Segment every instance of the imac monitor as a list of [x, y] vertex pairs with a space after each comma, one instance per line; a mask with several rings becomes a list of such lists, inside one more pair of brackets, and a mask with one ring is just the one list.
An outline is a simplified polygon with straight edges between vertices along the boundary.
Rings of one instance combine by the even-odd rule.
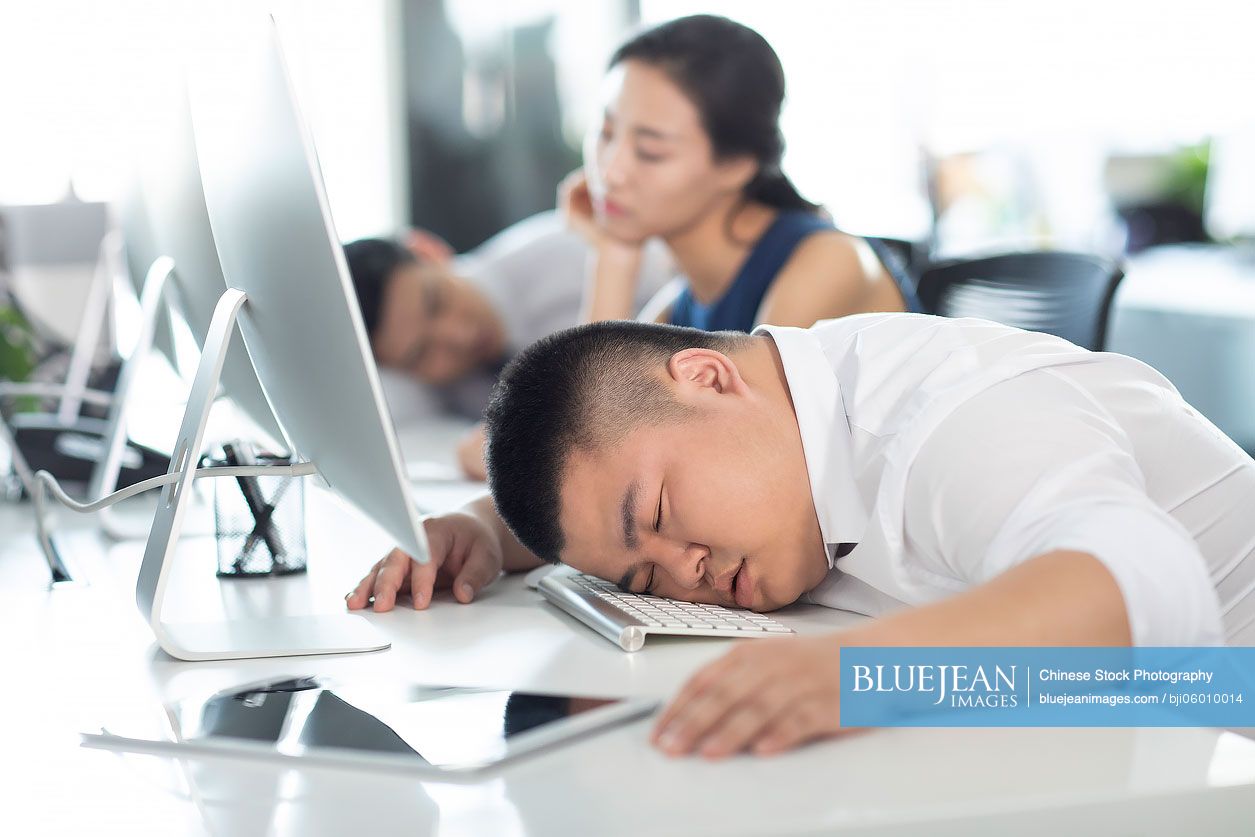
[[191, 50], [188, 93], [204, 197], [226, 285], [247, 295], [237, 321], [260, 383], [295, 455], [312, 462], [328, 487], [375, 522], [416, 560], [427, 561], [428, 550], [420, 518], [411, 494], [339, 239], [334, 229], [311, 137], [297, 107], [273, 21], [263, 14], [214, 14], [195, 31], [199, 41]]
[[[204, 346], [217, 302], [228, 287], [222, 273], [203, 192], [184, 78], [172, 72], [156, 83], [149, 141], [137, 163], [139, 186], [138, 204], [150, 221], [153, 252], [172, 258], [175, 267], [165, 296], [170, 308], [178, 310], [199, 346]], [[274, 444], [286, 445], [285, 439], [262, 390], [238, 332], [232, 335], [220, 377], [223, 391]]]
[[[142, 197], [138, 182], [133, 182], [118, 204], [118, 222], [122, 233], [124, 257], [122, 267], [125, 278], [129, 280], [129, 288], [122, 287], [137, 303], [141, 296], [148, 272], [154, 261], [162, 254], [158, 246], [152, 218]], [[158, 314], [154, 329], [152, 346], [158, 350], [175, 370], [179, 370], [174, 324], [169, 311], [162, 308]]]

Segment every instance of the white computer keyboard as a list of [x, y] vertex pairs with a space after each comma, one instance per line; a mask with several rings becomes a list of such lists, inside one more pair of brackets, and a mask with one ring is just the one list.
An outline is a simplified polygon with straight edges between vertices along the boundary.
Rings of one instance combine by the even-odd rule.
[[748, 611], [718, 606], [675, 601], [649, 595], [625, 593], [612, 583], [595, 577], [571, 571], [555, 571], [541, 579], [537, 588], [547, 600], [570, 614], [629, 652], [640, 650], [647, 635], [703, 636], [746, 638], [787, 635], [795, 632], [770, 617]]

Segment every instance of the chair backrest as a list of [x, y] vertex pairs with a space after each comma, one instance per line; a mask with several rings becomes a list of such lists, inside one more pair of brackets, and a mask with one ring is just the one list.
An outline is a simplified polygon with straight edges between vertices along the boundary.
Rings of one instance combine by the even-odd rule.
[[1087, 349], [1099, 351], [1104, 347], [1109, 311], [1114, 293], [1124, 274], [1120, 262], [1084, 254], [1048, 251], [1037, 251], [944, 262], [931, 266], [921, 274], [917, 293], [926, 312], [949, 317], [977, 317], [1024, 329], [1056, 335]]
[[920, 270], [927, 266], [928, 244], [909, 240], [876, 236], [878, 240], [884, 244], [901, 259], [909, 274], [913, 277], [918, 277]]

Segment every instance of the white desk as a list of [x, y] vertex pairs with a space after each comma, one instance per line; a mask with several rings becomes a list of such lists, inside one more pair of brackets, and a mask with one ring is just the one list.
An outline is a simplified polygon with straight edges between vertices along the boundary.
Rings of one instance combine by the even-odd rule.
[[[128, 702], [178, 699], [192, 693], [280, 674], [400, 672], [420, 682], [666, 697], [699, 665], [728, 648], [724, 640], [650, 640], [644, 651], [630, 656], [547, 605], [517, 577], [499, 581], [471, 607], [440, 597], [426, 613], [403, 608], [369, 617], [393, 637], [393, 649], [375, 654], [208, 663], [178, 663], [157, 650], [132, 601], [142, 543], [108, 547], [79, 520], [61, 514], [63, 541], [93, 584], [49, 592], [24, 507], [0, 506], [0, 634], [4, 639], [3, 737], [5, 777], [0, 784], [0, 831], [13, 834], [244, 835], [591, 835], [863, 833], [887, 834], [1232, 833], [1249, 826], [1255, 809], [1255, 742], [1231, 733], [1197, 729], [1025, 730], [881, 730], [862, 733], [765, 761], [742, 756], [723, 763], [668, 759], [647, 745], [647, 720], [513, 764], [477, 784], [426, 782], [386, 774], [202, 758], [179, 761], [81, 748], [76, 734]], [[185, 540], [167, 604], [188, 616], [256, 612], [331, 612], [342, 607], [342, 596], [388, 544], [381, 532], [317, 492], [310, 492], [309, 576], [265, 581], [217, 581], [211, 540]], [[826, 630], [853, 617], [812, 606], [788, 611], [780, 619], [804, 632]], [[423, 491], [432, 501], [452, 501], [459, 490], [448, 486]]]
[[1255, 451], [1255, 323], [1255, 246], [1175, 245], [1154, 248], [1132, 257], [1114, 301], [1106, 348], [1144, 360], [1169, 378], [1189, 402], [1246, 450]]

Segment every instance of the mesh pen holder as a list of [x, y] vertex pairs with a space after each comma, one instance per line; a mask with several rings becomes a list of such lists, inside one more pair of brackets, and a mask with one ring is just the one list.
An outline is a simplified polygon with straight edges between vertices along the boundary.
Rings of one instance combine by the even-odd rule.
[[[304, 572], [307, 566], [305, 531], [303, 478], [288, 476], [262, 476], [250, 478], [222, 478], [214, 480], [214, 509], [218, 564], [217, 575], [224, 578], [266, 577]], [[292, 460], [259, 454], [258, 464], [289, 465]], [[226, 465], [227, 461], [215, 459], [203, 464], [214, 466]]]

